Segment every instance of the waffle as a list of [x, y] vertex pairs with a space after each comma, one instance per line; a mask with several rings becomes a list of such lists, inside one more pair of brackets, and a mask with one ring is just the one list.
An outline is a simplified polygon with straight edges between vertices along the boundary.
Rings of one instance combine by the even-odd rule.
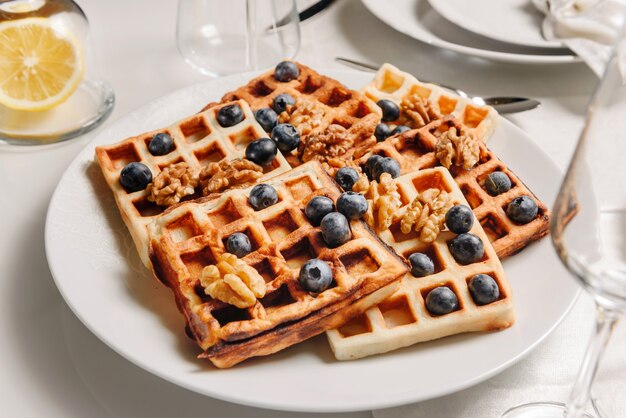
[[[410, 74], [402, 71], [390, 64], [386, 63], [381, 66], [371, 83], [362, 88], [362, 93], [376, 102], [381, 99], [389, 99], [399, 104], [406, 98], [414, 94], [429, 100], [435, 111], [443, 116], [452, 115], [476, 134], [478, 138], [486, 142], [497, 126], [498, 120], [498, 115], [496, 110], [489, 106], [480, 106], [468, 99], [452, 93], [434, 84], [422, 83]], [[423, 126], [408, 123], [411, 128], [419, 128]]]
[[[335, 357], [340, 360], [354, 359], [386, 352], [417, 343], [465, 332], [496, 330], [510, 327], [515, 320], [510, 286], [497, 256], [480, 224], [475, 222], [470, 232], [482, 239], [485, 249], [484, 260], [468, 265], [459, 265], [452, 256], [447, 244], [455, 235], [448, 231], [441, 232], [433, 243], [424, 243], [413, 233], [404, 235], [399, 228], [400, 221], [396, 220], [389, 229], [378, 233], [380, 238], [404, 258], [417, 251], [428, 254], [435, 262], [435, 273], [425, 277], [414, 277], [410, 272], [404, 276], [398, 290], [392, 296], [341, 327], [326, 332]], [[399, 213], [421, 192], [430, 188], [448, 191], [454, 204], [468, 204], [446, 168], [439, 167], [405, 174], [394, 180], [398, 186], [403, 206]], [[487, 305], [480, 306], [474, 303], [467, 284], [470, 278], [479, 273], [488, 274], [496, 280], [500, 289], [500, 299]], [[460, 309], [440, 316], [431, 315], [426, 308], [425, 299], [428, 293], [437, 286], [447, 286], [458, 296]]]
[[[456, 182], [488, 236], [499, 257], [504, 258], [517, 252], [532, 242], [548, 234], [550, 213], [548, 209], [498, 157], [481, 142], [480, 147], [480, 159], [477, 165], [468, 171], [452, 166], [450, 170]], [[430, 168], [440, 165], [434, 151], [438, 140], [437, 135], [452, 126], [461, 129], [462, 125], [455, 118], [447, 117], [432, 122], [422, 128], [406, 132], [376, 144], [372, 149], [372, 153], [392, 157], [399, 162], [402, 174], [425, 168]], [[531, 196], [537, 203], [539, 211], [535, 219], [524, 225], [511, 221], [506, 213], [507, 203], [522, 195]], [[485, 177], [495, 171], [502, 171], [507, 174], [512, 183], [512, 187], [508, 192], [495, 196], [489, 195], [484, 188]], [[360, 162], [365, 161], [368, 156], [364, 156]]]
[[[225, 159], [242, 158], [245, 154], [245, 148], [249, 142], [267, 135], [256, 121], [252, 112], [245, 101], [237, 101], [244, 113], [244, 119], [236, 125], [228, 128], [221, 127], [217, 121], [216, 114], [220, 107], [215, 106], [195, 115], [179, 121], [165, 128], [141, 134], [111, 145], [96, 147], [96, 156], [107, 183], [112, 191], [123, 219], [132, 236], [139, 254], [145, 265], [149, 267], [147, 226], [157, 215], [163, 212], [165, 208], [147, 200], [148, 194], [146, 190], [129, 193], [121, 186], [119, 179], [121, 170], [130, 162], [138, 161], [149, 167], [154, 177], [165, 167], [174, 163], [185, 161], [192, 167], [196, 167]], [[160, 132], [166, 132], [174, 139], [175, 148], [169, 154], [162, 156], [154, 156], [148, 151], [147, 144], [154, 135]], [[276, 158], [268, 168], [260, 181], [288, 170], [290, 166], [279, 152]]]
[[[313, 227], [304, 216], [303, 209], [311, 195], [325, 195], [335, 200], [340, 192], [318, 162], [310, 162], [265, 182], [277, 189], [279, 203], [256, 212], [248, 203], [249, 189], [231, 189], [217, 197], [182, 203], [167, 210], [150, 225], [151, 250], [150, 255], [157, 276], [172, 289], [178, 306], [186, 319], [189, 333], [204, 351], [199, 357], [207, 358], [219, 368], [229, 367], [250, 357], [270, 354], [342, 324], [393, 293], [398, 285], [398, 279], [408, 270], [403, 262], [378, 239], [362, 221], [351, 222], [353, 239], [337, 248], [329, 249], [324, 244], [319, 227]], [[225, 253], [224, 240], [234, 232], [243, 232], [251, 239], [253, 251], [241, 259], [260, 273], [266, 282], [266, 295], [249, 308], [240, 309], [207, 296], [199, 280], [202, 269]], [[330, 263], [335, 284], [314, 298], [298, 285], [299, 268], [309, 259], [317, 257]]]
[[[280, 82], [274, 79], [274, 70], [269, 71], [252, 80], [246, 85], [224, 95], [221, 102], [225, 102], [242, 99], [249, 103], [251, 108], [255, 110], [272, 106], [273, 101], [276, 96], [283, 93], [290, 94], [296, 101], [296, 108], [304, 102], [309, 102], [321, 111], [321, 119], [313, 124], [307, 121], [288, 119], [301, 133], [301, 145], [297, 151], [286, 157], [293, 167], [301, 164], [305, 145], [311, 139], [326, 131], [331, 124], [339, 125], [347, 129], [347, 137], [351, 146], [341, 148], [335, 157], [354, 154], [358, 155], [374, 143], [373, 133], [381, 117], [381, 110], [376, 104], [358, 92], [349, 89], [336, 80], [319, 74], [310, 68], [296, 62], [300, 72], [299, 78], [286, 82]], [[284, 111], [278, 118], [287, 116]]]

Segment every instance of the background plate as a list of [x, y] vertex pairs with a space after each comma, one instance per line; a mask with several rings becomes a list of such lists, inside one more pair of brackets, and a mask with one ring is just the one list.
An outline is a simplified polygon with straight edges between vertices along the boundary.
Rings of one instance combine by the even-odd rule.
[[[94, 159], [94, 147], [165, 126], [200, 109], [206, 103], [247, 82], [252, 75], [245, 74], [221, 78], [180, 90], [152, 102], [114, 122], [80, 153], [65, 172], [51, 200], [46, 223], [46, 250], [51, 272], [62, 295], [76, 316], [101, 340], [130, 361], [163, 378], [188, 389], [213, 397], [246, 405], [276, 409], [318, 412], [365, 410], [395, 406], [440, 396], [474, 385], [513, 364], [549, 334], [569, 310], [579, 290], [556, 257], [549, 240], [545, 239], [503, 263], [512, 285], [518, 320], [514, 327], [501, 332], [461, 335], [418, 345], [387, 354], [349, 362], [337, 362], [334, 358], [323, 335], [271, 356], [246, 362], [227, 370], [214, 369], [209, 362], [195, 359], [200, 349], [185, 336], [183, 319], [176, 308], [170, 291], [153, 278], [141, 263], [107, 186]], [[491, 141], [491, 146], [544, 202], [551, 206], [561, 178], [559, 170], [527, 135], [503, 118]], [[370, 82], [371, 74], [348, 71], [323, 71], [354, 89]]]

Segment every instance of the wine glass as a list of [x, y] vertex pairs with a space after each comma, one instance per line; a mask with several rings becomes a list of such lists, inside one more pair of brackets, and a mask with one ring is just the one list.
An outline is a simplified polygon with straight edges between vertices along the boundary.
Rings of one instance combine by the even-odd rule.
[[594, 298], [597, 306], [597, 324], [567, 405], [552, 402], [532, 403], [513, 408], [503, 414], [502, 418], [549, 418], [553, 417], [568, 418], [591, 417], [584, 413], [590, 398], [590, 390], [601, 358], [614, 326], [626, 307], [626, 189], [622, 183], [626, 178], [626, 75], [626, 36], [623, 30], [618, 39], [611, 59], [589, 105], [585, 125], [556, 201], [551, 222], [551, 236], [557, 254], [570, 272]]
[[179, 0], [176, 38], [179, 52], [190, 65], [205, 74], [215, 76], [247, 71], [253, 71], [272, 66], [277, 62], [295, 57], [300, 45], [300, 36], [299, 19], [294, 0]]

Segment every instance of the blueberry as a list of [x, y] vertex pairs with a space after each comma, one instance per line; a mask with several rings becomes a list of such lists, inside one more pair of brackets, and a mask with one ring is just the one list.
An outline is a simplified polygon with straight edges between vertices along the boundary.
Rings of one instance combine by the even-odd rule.
[[435, 269], [434, 264], [432, 260], [428, 255], [418, 252], [409, 255], [409, 261], [411, 265], [411, 273], [416, 277], [422, 277], [433, 274]]
[[379, 162], [383, 157], [379, 155], [371, 155], [367, 160], [364, 167], [364, 172], [370, 181], [374, 179], [372, 175], [373, 169], [377, 162]]
[[383, 173], [389, 173], [392, 178], [397, 178], [400, 174], [401, 171], [399, 163], [394, 159], [390, 157], [384, 157], [375, 163], [372, 169], [371, 173], [374, 180], [379, 181], [380, 177]]
[[526, 195], [522, 195], [512, 200], [507, 207], [507, 214], [509, 218], [515, 222], [522, 224], [526, 224], [533, 220], [537, 216], [538, 210], [536, 202], [530, 197]]
[[323, 238], [327, 245], [331, 248], [337, 247], [349, 241], [352, 236], [348, 220], [343, 214], [337, 212], [333, 212], [325, 215], [320, 224]]
[[411, 130], [411, 128], [405, 125], [399, 125], [391, 131], [391, 136], [392, 136], [403, 133], [407, 131]]
[[254, 114], [256, 120], [266, 132], [271, 132], [274, 127], [276, 126], [278, 119], [276, 112], [270, 108], [264, 108], [257, 110]]
[[275, 71], [274, 76], [277, 81], [283, 82], [287, 82], [297, 78], [299, 75], [299, 70], [296, 64], [292, 62], [288, 61], [282, 61], [275, 67]]
[[148, 149], [151, 154], [157, 156], [165, 155], [169, 153], [174, 147], [174, 142], [171, 136], [167, 133], [156, 133], [152, 138], [148, 144]]
[[260, 184], [253, 187], [249, 195], [249, 202], [252, 207], [256, 210], [261, 210], [273, 205], [278, 202], [278, 196], [276, 190], [272, 186], [265, 184]]
[[491, 276], [484, 274], [477, 274], [471, 278], [468, 284], [472, 298], [477, 305], [485, 305], [493, 302], [499, 299], [500, 295], [499, 287], [496, 282]]
[[353, 186], [357, 182], [359, 178], [359, 174], [354, 168], [348, 167], [343, 167], [337, 171], [334, 177], [335, 180], [343, 190], [347, 191], [351, 191]]
[[284, 112], [287, 108], [287, 106], [295, 105], [295, 99], [290, 95], [286, 93], [277, 95], [274, 99], [272, 107], [277, 114]]
[[382, 121], [388, 122], [393, 121], [399, 118], [400, 114], [400, 108], [396, 103], [391, 100], [386, 99], [382, 99], [377, 102], [377, 105], [381, 108], [382, 112]]
[[337, 200], [337, 210], [349, 219], [353, 220], [362, 218], [368, 208], [368, 203], [363, 195], [355, 192], [348, 191], [341, 194]]
[[219, 109], [217, 113], [217, 119], [219, 124], [223, 127], [230, 127], [235, 125], [241, 122], [244, 118], [243, 110], [241, 108], [238, 104], [230, 104], [232, 105], [227, 105]]
[[145, 189], [148, 184], [152, 181], [152, 174], [149, 168], [144, 164], [137, 162], [131, 162], [122, 169], [120, 176], [120, 182], [127, 192], [133, 192]]
[[332, 200], [325, 196], [315, 196], [308, 202], [305, 208], [305, 214], [311, 223], [311, 224], [315, 226], [319, 226], [322, 219], [328, 214], [335, 211], [335, 206]]
[[481, 260], [484, 255], [484, 247], [480, 238], [470, 233], [462, 233], [449, 242], [449, 248], [455, 260], [459, 263], [464, 265], [473, 263]]
[[246, 234], [240, 232], [236, 232], [229, 236], [226, 241], [226, 248], [228, 252], [235, 255], [239, 258], [241, 258], [250, 253], [252, 250], [251, 242]]
[[426, 307], [429, 312], [434, 315], [442, 315], [447, 314], [456, 310], [459, 308], [459, 303], [456, 294], [449, 288], [445, 286], [440, 286], [430, 291], [426, 298]]
[[267, 165], [272, 162], [275, 158], [277, 154], [277, 147], [275, 142], [268, 138], [261, 138], [254, 141], [250, 142], [246, 148], [245, 155], [247, 159], [257, 164], [262, 165]]
[[388, 138], [391, 134], [391, 130], [387, 124], [381, 123], [376, 126], [374, 134], [378, 142], [381, 142]]
[[511, 189], [511, 182], [509, 177], [504, 173], [499, 171], [495, 171], [497, 172], [490, 173], [485, 180], [485, 187], [487, 191], [490, 195], [495, 196], [505, 192]]
[[473, 225], [474, 220], [474, 216], [472, 210], [468, 206], [464, 205], [454, 205], [446, 214], [445, 221], [446, 225], [451, 232], [458, 234], [469, 232]]
[[283, 152], [289, 152], [295, 149], [299, 146], [300, 142], [300, 135], [297, 129], [293, 125], [289, 124], [278, 124], [272, 129], [271, 133], [271, 137], [276, 143], [279, 149]]
[[332, 284], [333, 278], [333, 274], [329, 264], [319, 259], [310, 259], [301, 267], [299, 275], [299, 284], [305, 291], [313, 293], [320, 293], [327, 289]]

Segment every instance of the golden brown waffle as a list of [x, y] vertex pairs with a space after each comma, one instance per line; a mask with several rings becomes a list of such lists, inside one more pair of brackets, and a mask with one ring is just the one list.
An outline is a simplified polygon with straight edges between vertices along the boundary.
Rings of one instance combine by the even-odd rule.
[[[550, 213], [548, 209], [499, 158], [481, 142], [480, 146], [480, 160], [476, 166], [467, 171], [454, 166], [451, 167], [450, 171], [473, 211], [485, 230], [499, 257], [503, 258], [515, 253], [534, 241], [548, 234]], [[372, 149], [372, 153], [392, 157], [399, 162], [402, 174], [440, 165], [434, 152], [440, 133], [454, 126], [458, 131], [463, 127], [457, 119], [447, 117], [432, 122], [420, 129], [409, 131], [376, 144]], [[506, 208], [509, 202], [522, 195], [528, 195], [536, 201], [539, 210], [535, 219], [524, 225], [513, 222], [506, 214]], [[501, 171], [507, 174], [513, 186], [508, 192], [493, 197], [486, 192], [484, 184], [487, 175], [495, 171]], [[367, 155], [361, 161], [366, 161]]]
[[[151, 250], [150, 255], [157, 276], [172, 289], [178, 306], [187, 321], [189, 332], [205, 352], [201, 356], [209, 359], [219, 368], [229, 367], [250, 357], [270, 354], [337, 326], [388, 296], [397, 288], [397, 280], [408, 270], [403, 262], [391, 251], [360, 221], [351, 222], [352, 240], [332, 250], [325, 245], [319, 228], [311, 225], [302, 211], [311, 195], [325, 195], [335, 200], [340, 192], [318, 162], [310, 162], [265, 182], [278, 190], [279, 203], [257, 212], [248, 203], [250, 188], [228, 190], [218, 197], [182, 203], [167, 210], [150, 225]], [[225, 251], [224, 240], [234, 232], [244, 232], [251, 240], [253, 251], [241, 259], [262, 275], [266, 283], [265, 296], [248, 309], [240, 309], [207, 296], [199, 280], [203, 268], [214, 263]], [[335, 284], [316, 297], [304, 291], [298, 283], [299, 268], [310, 258], [319, 258], [330, 263]]]
[[[166, 209], [147, 200], [148, 194], [146, 190], [129, 193], [121, 186], [119, 179], [121, 170], [130, 162], [141, 162], [151, 170], [153, 178], [166, 166], [183, 161], [193, 168], [225, 159], [242, 158], [245, 154], [245, 148], [249, 142], [267, 135], [256, 121], [252, 112], [245, 101], [237, 101], [244, 113], [244, 118], [240, 123], [228, 128], [220, 126], [215, 116], [221, 106], [215, 106], [197, 114], [179, 121], [165, 128], [141, 134], [111, 145], [96, 147], [96, 156], [104, 176], [113, 193], [122, 217], [132, 236], [140, 256], [145, 265], [149, 267], [147, 226], [156, 216]], [[147, 145], [151, 138], [159, 132], [167, 132], [172, 138], [176, 147], [165, 156], [154, 156], [149, 151]], [[262, 180], [289, 170], [290, 166], [279, 152], [275, 160], [267, 168]]]
[[[371, 83], [362, 88], [362, 93], [376, 102], [381, 99], [388, 99], [400, 104], [403, 100], [415, 95], [428, 100], [432, 106], [433, 110], [443, 116], [452, 115], [476, 134], [485, 143], [497, 126], [498, 120], [498, 114], [492, 107], [477, 105], [469, 99], [452, 93], [436, 85], [418, 81], [415, 77], [408, 73], [402, 71], [390, 64], [386, 63], [380, 67]], [[408, 122], [407, 125], [412, 128], [420, 128], [423, 124], [418, 125]]]
[[[414, 277], [410, 272], [405, 275], [398, 290], [392, 296], [341, 327], [326, 332], [336, 358], [340, 360], [354, 359], [386, 352], [417, 343], [465, 332], [497, 330], [511, 326], [515, 320], [511, 289], [500, 262], [480, 224], [476, 221], [470, 231], [484, 242], [485, 254], [483, 260], [472, 264], [464, 265], [457, 263], [448, 248], [448, 242], [456, 236], [448, 231], [441, 232], [433, 243], [423, 243], [415, 233], [405, 234], [400, 231], [400, 220], [396, 219], [388, 230], [379, 232], [380, 238], [406, 259], [413, 252], [427, 253], [435, 263], [435, 274], [423, 277]], [[454, 204], [468, 204], [447, 169], [439, 167], [405, 174], [394, 180], [398, 187], [403, 205], [399, 212], [400, 216], [417, 194], [431, 188], [446, 191]], [[500, 289], [500, 299], [487, 305], [479, 306], [472, 299], [467, 283], [475, 274], [487, 274], [495, 279]], [[425, 299], [429, 292], [439, 286], [446, 286], [455, 292], [459, 301], [459, 309], [450, 313], [438, 316], [430, 314], [426, 308]]]
[[[336, 156], [354, 153], [358, 155], [374, 143], [373, 133], [381, 117], [380, 107], [357, 91], [351, 90], [336, 80], [319, 74], [310, 68], [297, 62], [300, 73], [298, 78], [287, 82], [280, 82], [274, 79], [274, 70], [269, 71], [252, 80], [247, 84], [223, 96], [222, 103], [234, 100], [242, 99], [249, 103], [253, 110], [270, 107], [277, 95], [284, 93], [291, 95], [296, 101], [295, 107], [292, 111], [307, 105], [312, 108], [313, 113], [319, 113], [319, 118], [291, 117], [284, 112], [279, 117], [284, 122], [284, 117], [298, 129], [301, 134], [301, 145], [298, 152], [286, 157], [293, 166], [299, 165], [307, 143], [327, 131], [330, 125], [339, 125], [347, 130], [346, 135], [350, 146], [341, 148]], [[316, 159], [322, 159], [320, 152]]]

